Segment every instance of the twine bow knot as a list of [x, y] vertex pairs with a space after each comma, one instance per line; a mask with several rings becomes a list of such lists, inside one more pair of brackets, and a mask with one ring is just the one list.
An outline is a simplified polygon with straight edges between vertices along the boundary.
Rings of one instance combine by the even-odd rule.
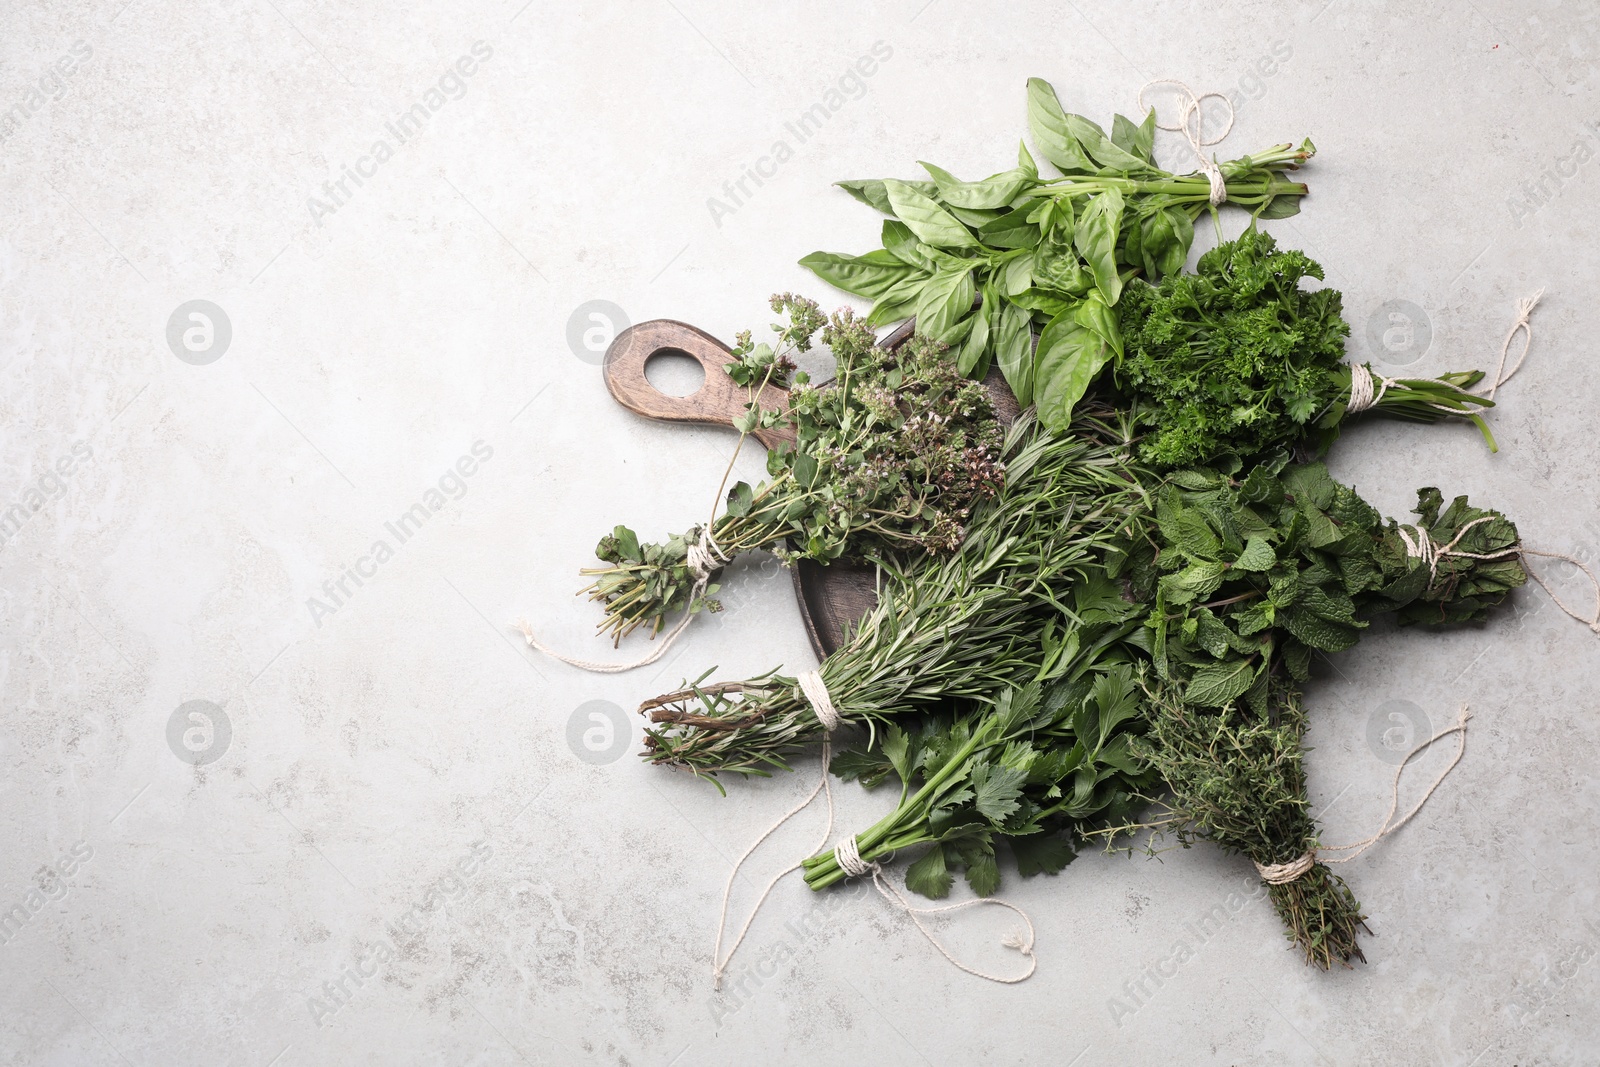
[[[1210, 186], [1209, 201], [1215, 208], [1228, 200], [1224, 176], [1213, 156], [1208, 156], [1203, 149], [1222, 141], [1231, 130], [1235, 120], [1233, 104], [1223, 93], [1212, 91], [1196, 95], [1187, 85], [1175, 79], [1158, 79], [1147, 83], [1139, 92], [1138, 101], [1142, 112], [1153, 110], [1144, 101], [1145, 90], [1158, 86], [1170, 86], [1176, 91], [1183, 108], [1179, 124], [1167, 125], [1157, 120], [1156, 125], [1162, 130], [1181, 133], [1189, 143], [1197, 158], [1199, 170], [1207, 177]], [[1224, 102], [1229, 110], [1227, 123], [1220, 133], [1208, 138], [1204, 135], [1202, 105], [1207, 98], [1215, 98]]]

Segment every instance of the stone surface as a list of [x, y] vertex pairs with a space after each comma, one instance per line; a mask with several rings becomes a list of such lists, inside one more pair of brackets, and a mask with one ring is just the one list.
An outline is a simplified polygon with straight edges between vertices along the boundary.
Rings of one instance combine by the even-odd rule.
[[[733, 435], [644, 424], [611, 403], [583, 336], [595, 300], [631, 319], [680, 317], [724, 337], [767, 321], [765, 295], [790, 288], [838, 300], [794, 264], [809, 250], [870, 248], [876, 219], [829, 183], [843, 177], [914, 174], [920, 157], [970, 176], [1008, 167], [1023, 129], [1023, 79], [1043, 75], [1084, 115], [1130, 112], [1146, 79], [1170, 76], [1238, 98], [1227, 154], [1310, 134], [1319, 146], [1304, 214], [1270, 227], [1323, 261], [1348, 302], [1353, 356], [1421, 374], [1492, 362], [1518, 297], [1545, 286], [1532, 358], [1493, 416], [1502, 451], [1490, 456], [1471, 430], [1362, 425], [1336, 451], [1334, 469], [1394, 514], [1426, 483], [1503, 507], [1535, 544], [1593, 555], [1599, 545], [1593, 367], [1598, 15], [1579, 2], [1188, 4], [729, 3], [321, 5], [294, 0], [7, 5], [0, 65], [0, 508], [25, 507], [0, 550], [0, 907], [13, 908], [0, 951], [0, 1062], [32, 1065], [677, 1063], [813, 1062], [1565, 1065], [1591, 1061], [1600, 1046], [1595, 639], [1533, 592], [1481, 631], [1375, 634], [1316, 682], [1311, 779], [1330, 841], [1365, 837], [1384, 812], [1395, 749], [1470, 698], [1477, 714], [1465, 762], [1410, 827], [1344, 870], [1372, 915], [1367, 966], [1325, 975], [1297, 962], [1243, 861], [1199, 848], [1153, 861], [1086, 855], [1060, 877], [1004, 884], [1039, 926], [1039, 974], [1021, 987], [995, 987], [949, 969], [902, 919], [860, 888], [815, 898], [794, 878], [775, 891], [720, 997], [707, 975], [714, 917], [730, 860], [817, 772], [715, 791], [633, 760], [637, 701], [714, 665], [724, 678], [811, 660], [785, 575], [757, 560], [735, 568], [724, 614], [699, 620], [662, 664], [624, 676], [588, 676], [530, 653], [510, 625], [524, 615], [572, 651], [604, 656], [576, 576], [600, 533], [621, 521], [655, 535], [705, 516]], [[779, 834], [738, 886], [734, 909], [820, 833], [820, 811]], [[966, 912], [949, 935], [976, 959], [1003, 966], [1001, 918]], [[843, 788], [841, 825], [870, 823], [887, 800]], [[830, 116], [800, 139], [799, 118], [819, 102]], [[407, 538], [389, 529], [421, 503]]]

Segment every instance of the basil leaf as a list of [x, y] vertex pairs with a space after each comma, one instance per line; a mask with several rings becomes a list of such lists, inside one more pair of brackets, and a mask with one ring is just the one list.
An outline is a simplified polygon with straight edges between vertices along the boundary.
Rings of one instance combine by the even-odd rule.
[[1151, 108], [1142, 123], [1136, 125], [1130, 120], [1121, 115], [1115, 116], [1111, 138], [1116, 146], [1147, 163], [1153, 163], [1153, 155], [1155, 124], [1155, 110]]
[[1183, 210], [1170, 206], [1151, 213], [1140, 220], [1140, 258], [1147, 277], [1152, 283], [1159, 282], [1162, 277], [1181, 272], [1193, 239], [1192, 222]]
[[1048, 319], [1074, 311], [1078, 302], [1076, 298], [1069, 298], [1038, 288], [1032, 288], [1012, 297], [1012, 302], [1022, 308], [1043, 313]]
[[951, 343], [956, 336], [956, 326], [970, 311], [975, 293], [970, 270], [942, 268], [923, 287], [916, 300], [915, 311], [918, 332], [944, 343]]
[[1115, 305], [1121, 293], [1122, 283], [1116, 260], [1116, 247], [1124, 204], [1121, 193], [1114, 188], [1096, 195], [1078, 220], [1074, 240], [1076, 248], [1088, 265], [1096, 286], [1104, 296], [1108, 305]]
[[1025, 141], [1019, 141], [1018, 162], [1018, 170], [1030, 179], [1037, 180], [1038, 176], [1037, 165], [1027, 148]]
[[967, 248], [979, 246], [977, 241], [966, 228], [927, 195], [909, 183], [887, 180], [884, 185], [895, 215], [922, 241], [932, 246], [944, 248]]
[[910, 229], [902, 222], [892, 219], [886, 219], [882, 225], [881, 242], [886, 250], [903, 262], [920, 268], [931, 273], [936, 266], [918, 250], [920, 243]]
[[978, 377], [977, 369], [989, 352], [990, 335], [997, 315], [998, 295], [995, 291], [992, 282], [985, 282], [982, 293], [982, 303], [972, 318], [972, 326], [958, 353], [957, 366], [960, 373], [968, 377]]
[[996, 363], [1020, 405], [1025, 407], [1033, 402], [1034, 382], [1034, 358], [1030, 315], [1027, 310], [1012, 303], [1006, 303], [1000, 313], [994, 350]]
[[867, 318], [868, 324], [877, 327], [909, 318], [914, 312], [917, 298], [931, 277], [931, 273], [914, 271], [911, 275], [897, 283], [878, 297]]
[[1086, 152], [1098, 162], [1102, 168], [1127, 172], [1141, 172], [1150, 168], [1145, 161], [1119, 147], [1108, 137], [1100, 126], [1087, 118], [1074, 114], [1066, 114], [1064, 118], [1069, 131]]
[[1070, 233], [1065, 234], [1058, 228], [1052, 227], [1035, 250], [1032, 258], [1031, 271], [1036, 284], [1043, 287], [1079, 296], [1088, 290], [1095, 279], [1082, 267]]
[[1008, 213], [999, 216], [979, 228], [979, 235], [983, 243], [993, 248], [1006, 249], [1031, 248], [1038, 244], [1041, 236], [1038, 227], [1028, 220], [1029, 210], [1014, 209]]
[[1080, 304], [1074, 314], [1074, 320], [1099, 338], [1118, 356], [1122, 356], [1122, 342], [1119, 325], [1115, 314], [1106, 304], [1100, 292], [1096, 290], [1090, 292]]
[[1070, 424], [1072, 411], [1111, 354], [1105, 341], [1075, 320], [1076, 304], [1071, 312], [1059, 315], [1049, 323], [1041, 334], [1035, 360], [1035, 405], [1043, 425], [1055, 432], [1064, 432]]
[[1028, 95], [1028, 120], [1030, 130], [1043, 155], [1063, 173], [1093, 173], [1098, 169], [1089, 159], [1068, 127], [1067, 118], [1051, 85], [1042, 79], [1030, 78], [1027, 83]]
[[919, 161], [932, 177], [938, 189], [938, 198], [949, 206], [971, 209], [993, 209], [1006, 206], [1031, 178], [1020, 169], [998, 173], [980, 181], [967, 182], [930, 163]]
[[995, 265], [995, 273], [1000, 279], [1001, 290], [1006, 297], [1015, 297], [1023, 293], [1033, 285], [1033, 256], [1025, 249], [1019, 249], [1008, 253]]
[[916, 269], [905, 264], [889, 265], [880, 260], [875, 261], [864, 257], [855, 257], [818, 251], [799, 260], [800, 265], [812, 271], [825, 281], [844, 291], [875, 299], [897, 283], [913, 275]]
[[[874, 208], [884, 214], [893, 216], [895, 213], [887, 194], [884, 180], [847, 180], [834, 183], [837, 187], [842, 188], [856, 199]], [[905, 183], [918, 188], [926, 195], [932, 195], [937, 189], [931, 182], [911, 182]]]
[[943, 204], [945, 210], [960, 222], [969, 228], [977, 229], [999, 217], [1000, 213], [998, 209], [973, 209], [947, 204]]

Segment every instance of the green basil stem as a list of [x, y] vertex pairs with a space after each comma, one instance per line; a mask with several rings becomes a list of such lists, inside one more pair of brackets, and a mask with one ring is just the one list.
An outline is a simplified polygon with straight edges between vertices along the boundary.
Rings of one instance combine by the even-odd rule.
[[[1382, 388], [1382, 394], [1367, 411], [1379, 411], [1396, 418], [1423, 423], [1435, 423], [1449, 419], [1464, 419], [1474, 423], [1492, 452], [1498, 452], [1497, 442], [1480, 412], [1495, 406], [1493, 399], [1468, 391], [1486, 377], [1482, 371], [1449, 372], [1430, 379], [1404, 378], [1386, 380], [1366, 363], [1359, 370], [1372, 376], [1374, 391]], [[1351, 394], [1351, 377], [1356, 367], [1344, 365], [1334, 370], [1339, 377], [1340, 399], [1326, 409], [1316, 421], [1316, 426], [1324, 432], [1323, 448], [1330, 444], [1345, 418]]]

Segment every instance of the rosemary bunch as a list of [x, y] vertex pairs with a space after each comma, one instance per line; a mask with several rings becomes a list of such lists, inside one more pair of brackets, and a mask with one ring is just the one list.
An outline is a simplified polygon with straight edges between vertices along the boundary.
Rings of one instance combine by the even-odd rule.
[[[992, 702], [1001, 691], [1046, 673], [1059, 657], [1076, 654], [1076, 635], [1056, 627], [1073, 619], [1071, 590], [1100, 568], [1099, 558], [1122, 517], [1145, 506], [1142, 488], [1126, 457], [1125, 431], [1086, 413], [1073, 435], [1045, 434], [1026, 413], [1009, 430], [1005, 446], [1006, 486], [1001, 495], [978, 510], [960, 547], [950, 556], [923, 559], [908, 567], [883, 557], [879, 601], [819, 669], [843, 724], [878, 728], [899, 715], [933, 708], [955, 698]], [[646, 759], [708, 774], [723, 771], [765, 775], [798, 746], [821, 739], [823, 727], [793, 677], [773, 672], [740, 682], [689, 686], [641, 705], [655, 725], [646, 734]]]
[[[752, 344], [748, 332], [741, 334], [727, 373], [752, 390], [752, 400], [735, 426], [747, 435], [755, 427], [789, 427], [797, 440], [767, 453], [769, 480], [754, 488], [741, 480], [728, 492], [723, 513], [709, 526], [712, 560], [726, 561], [743, 552], [768, 549], [785, 556], [825, 560], [879, 553], [950, 553], [960, 544], [972, 507], [995, 494], [1004, 476], [999, 456], [1002, 434], [988, 391], [961, 376], [938, 343], [917, 336], [895, 350], [878, 347], [872, 329], [846, 309], [823, 321], [814, 303], [785, 295], [773, 298], [773, 308], [790, 310], [791, 326], [778, 328], [780, 348]], [[659, 544], [641, 544], [634, 532], [621, 525], [600, 541], [595, 554], [610, 565], [583, 571], [595, 580], [585, 591], [607, 609], [599, 628], [619, 639], [641, 626], [657, 634], [672, 611], [720, 610], [712, 587], [690, 604], [697, 581], [688, 557], [703, 535], [701, 526]], [[830, 347], [838, 365], [834, 381], [814, 388], [803, 373], [795, 374], [786, 412], [762, 411], [753, 399], [769, 381], [787, 385], [787, 352], [807, 350], [820, 325], [820, 339]]]

